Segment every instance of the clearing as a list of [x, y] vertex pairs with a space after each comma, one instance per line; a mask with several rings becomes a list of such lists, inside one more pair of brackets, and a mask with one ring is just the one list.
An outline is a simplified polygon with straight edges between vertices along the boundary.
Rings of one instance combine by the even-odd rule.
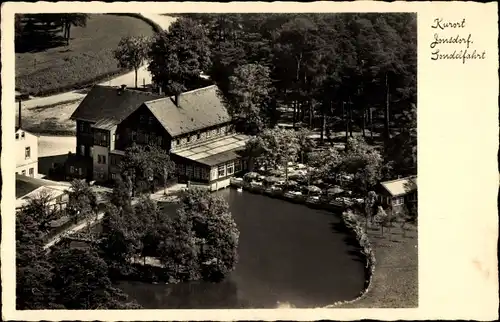
[[71, 38], [69, 46], [60, 46], [41, 51], [36, 51], [16, 53], [16, 90], [36, 96], [46, 95], [78, 88], [101, 81], [109, 77], [126, 72], [118, 67], [117, 63], [113, 56], [113, 51], [117, 46], [121, 38], [127, 36], [150, 36], [154, 34], [152, 27], [144, 21], [134, 17], [103, 14], [90, 14], [86, 27], [72, 27], [71, 32]]

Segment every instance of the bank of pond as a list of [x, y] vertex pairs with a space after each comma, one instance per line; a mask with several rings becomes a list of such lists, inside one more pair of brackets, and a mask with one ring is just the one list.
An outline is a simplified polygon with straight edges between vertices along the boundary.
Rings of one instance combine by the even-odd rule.
[[[235, 269], [220, 282], [196, 281], [171, 283], [166, 275], [162, 277], [161, 268], [136, 263], [137, 273], [117, 282], [117, 286], [146, 309], [200, 309], [275, 308], [281, 305], [303, 308], [322, 307], [340, 301], [355, 299], [366, 286], [365, 259], [361, 256], [359, 246], [351, 232], [346, 229], [342, 221], [341, 213], [313, 208], [244, 191], [240, 192], [235, 189], [226, 189], [214, 193], [225, 197], [240, 232], [238, 253], [240, 257]], [[177, 204], [163, 205], [163, 211], [172, 212], [176, 210]]]

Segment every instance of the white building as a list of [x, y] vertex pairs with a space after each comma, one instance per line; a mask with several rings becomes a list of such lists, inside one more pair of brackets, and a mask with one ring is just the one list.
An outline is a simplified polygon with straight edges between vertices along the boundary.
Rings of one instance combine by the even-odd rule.
[[38, 177], [38, 136], [28, 132], [21, 128], [16, 128], [15, 136], [16, 158], [16, 174], [18, 174], [33, 177]]

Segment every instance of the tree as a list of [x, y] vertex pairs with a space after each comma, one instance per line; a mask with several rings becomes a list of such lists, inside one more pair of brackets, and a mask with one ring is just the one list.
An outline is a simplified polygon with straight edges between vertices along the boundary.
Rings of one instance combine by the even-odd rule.
[[51, 283], [53, 276], [52, 271], [52, 265], [48, 259], [46, 253], [43, 248], [43, 237], [45, 233], [39, 229], [44, 226], [39, 224], [35, 219], [41, 216], [36, 216], [31, 212], [22, 211], [16, 214], [16, 309], [20, 310], [39, 309], [60, 308], [55, 301], [55, 290], [52, 288]]
[[164, 185], [168, 176], [174, 171], [175, 165], [170, 159], [170, 157], [164, 150], [157, 146], [153, 145], [142, 146], [134, 144], [134, 145], [126, 149], [124, 158], [122, 160], [119, 166], [121, 175], [126, 180], [126, 184], [131, 190], [131, 195], [135, 196], [136, 192], [142, 193], [152, 191], [155, 182], [163, 182]]
[[94, 215], [97, 216], [98, 212], [98, 207], [97, 196], [92, 187], [87, 184], [84, 180], [73, 180], [71, 184], [71, 188], [67, 191], [68, 197], [67, 211], [72, 218], [75, 222], [83, 218], [90, 218]]
[[130, 261], [138, 252], [141, 247], [141, 232], [139, 229], [140, 222], [133, 212], [133, 209], [127, 208], [119, 209], [111, 205], [106, 212], [102, 226], [103, 230], [99, 239], [98, 247], [102, 254], [102, 256], [107, 262], [111, 268], [121, 274], [127, 274], [130, 270]]
[[336, 178], [340, 168], [339, 168], [342, 163], [342, 156], [336, 148], [331, 148], [331, 147], [323, 150], [311, 152], [308, 158], [308, 164], [312, 169], [312, 179]]
[[127, 301], [127, 296], [121, 291], [113, 286], [108, 276], [108, 268], [105, 261], [98, 256], [94, 251], [86, 249], [73, 249], [59, 249], [52, 253], [51, 260], [54, 264], [54, 275], [53, 284], [58, 294], [57, 298], [58, 302], [64, 305], [66, 309], [110, 309], [123, 307], [122, 302]]
[[384, 227], [386, 227], [388, 218], [388, 216], [387, 214], [382, 207], [383, 206], [379, 206], [377, 210], [377, 212], [374, 218], [376, 224], [378, 224], [381, 228], [381, 232], [383, 236]]
[[382, 176], [383, 160], [379, 152], [365, 142], [361, 136], [348, 139], [340, 168], [344, 172], [354, 175], [354, 179], [352, 183], [353, 188], [364, 194], [365, 194], [379, 182]]
[[256, 163], [260, 166], [262, 166], [267, 169], [277, 169], [279, 165], [288, 168], [288, 162], [296, 161], [300, 147], [297, 136], [294, 130], [287, 130], [276, 127], [272, 129], [267, 129], [258, 134], [256, 138], [246, 146], [251, 145], [254, 151], [259, 151], [258, 155], [255, 158]]
[[234, 75], [229, 78], [229, 89], [227, 97], [227, 101], [228, 109], [231, 115], [242, 127], [245, 132], [254, 134], [263, 130], [265, 124], [269, 122], [266, 119], [267, 99], [272, 89], [271, 88], [270, 70], [266, 67], [258, 64], [249, 64], [238, 67], [234, 72]]
[[85, 27], [87, 23], [88, 17], [89, 19], [89, 14], [79, 13], [68, 13], [64, 14], [61, 14], [60, 19], [63, 25], [64, 31], [64, 37], [66, 40], [66, 44], [69, 45], [70, 38], [71, 34], [71, 28], [72, 26], [79, 27]]
[[178, 212], [178, 218], [182, 221], [190, 222], [191, 228], [194, 233], [190, 240], [199, 242], [199, 252], [198, 259], [202, 275], [205, 279], [212, 280], [219, 280], [232, 270], [233, 270], [237, 262], [238, 258], [237, 247], [238, 249], [239, 232], [235, 223], [229, 211], [228, 203], [221, 197], [212, 195], [208, 191], [195, 189], [187, 191], [181, 199], [181, 205]]
[[142, 36], [131, 37], [133, 36], [128, 36], [121, 39], [118, 45], [118, 48], [114, 51], [114, 55], [115, 59], [117, 59], [119, 67], [124, 68], [133, 68], [135, 73], [135, 87], [138, 88], [138, 70], [146, 60], [149, 48], [149, 38]]
[[370, 217], [373, 222], [373, 220], [375, 211], [377, 210], [375, 207], [377, 199], [377, 194], [373, 191], [369, 191], [365, 198], [364, 203], [364, 208], [365, 224], [366, 230], [368, 227], [368, 221]]
[[406, 232], [410, 230], [411, 226], [410, 225], [414, 223], [413, 218], [410, 214], [410, 213], [406, 204], [405, 203], [401, 209], [401, 210], [399, 215], [400, 219], [399, 223], [403, 233], [403, 237], [406, 237]]
[[210, 64], [210, 60], [209, 41], [203, 28], [193, 20], [185, 18], [179, 18], [170, 26], [168, 32], [164, 31], [156, 34], [152, 42], [148, 56], [150, 61], [148, 69], [152, 74], [153, 81], [169, 94], [178, 94], [189, 88], [191, 83], [198, 79], [201, 72], [207, 71]]
[[313, 132], [305, 128], [301, 128], [297, 133], [297, 138], [299, 146], [300, 160], [301, 163], [304, 163], [304, 157], [308, 156], [310, 152], [312, 152], [316, 145], [314, 141], [311, 137], [312, 133]]
[[21, 215], [23, 219], [32, 221], [33, 224], [36, 225], [39, 232], [44, 235], [48, 233], [51, 228], [51, 222], [59, 218], [61, 214], [54, 205], [52, 201], [52, 195], [46, 191], [42, 191], [37, 195], [28, 199], [28, 203], [23, 207], [21, 211]]

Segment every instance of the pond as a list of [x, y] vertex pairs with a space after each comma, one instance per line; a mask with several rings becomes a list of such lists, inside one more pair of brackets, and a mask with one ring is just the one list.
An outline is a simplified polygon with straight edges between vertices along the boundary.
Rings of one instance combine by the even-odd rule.
[[355, 298], [364, 287], [364, 262], [356, 253], [356, 247], [347, 234], [337, 230], [341, 221], [340, 216], [326, 211], [312, 209], [305, 206], [246, 192], [238, 192], [232, 188], [216, 192], [226, 199], [240, 231], [239, 260], [235, 270], [221, 283], [212, 283], [200, 281], [171, 285], [124, 281], [119, 283], [119, 287], [146, 309], [203, 309], [272, 308], [289, 305], [301, 308], [319, 307], [328, 305], [340, 300], [349, 300]]

